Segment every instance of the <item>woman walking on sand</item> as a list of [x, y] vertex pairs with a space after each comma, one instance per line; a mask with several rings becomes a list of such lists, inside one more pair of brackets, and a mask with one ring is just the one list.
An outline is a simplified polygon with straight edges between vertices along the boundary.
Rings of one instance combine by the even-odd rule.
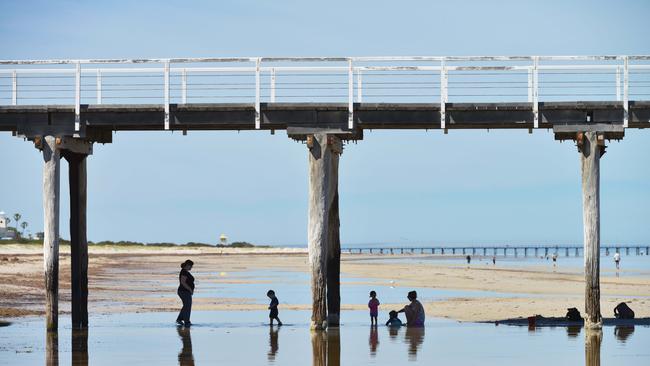
[[181, 264], [181, 270], [179, 274], [179, 286], [177, 292], [178, 296], [181, 298], [183, 306], [176, 320], [177, 325], [191, 326], [190, 318], [192, 302], [192, 297], [195, 287], [194, 282], [194, 278], [190, 273], [194, 263], [189, 259]]

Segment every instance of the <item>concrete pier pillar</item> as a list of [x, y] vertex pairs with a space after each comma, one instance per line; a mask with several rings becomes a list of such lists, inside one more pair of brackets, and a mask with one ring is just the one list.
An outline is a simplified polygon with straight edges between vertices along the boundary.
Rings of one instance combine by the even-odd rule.
[[600, 308], [600, 233], [599, 187], [601, 147], [598, 140], [598, 134], [594, 132], [586, 132], [578, 135], [578, 144], [581, 160], [583, 203], [584, 260], [585, 270], [585, 328], [602, 328], [602, 320]]
[[[334, 310], [338, 310], [340, 299], [338, 289], [338, 265], [340, 258], [340, 240], [331, 236], [338, 236], [338, 161], [341, 150], [341, 143], [338, 138], [322, 133], [307, 136], [307, 144], [309, 148], [309, 204], [308, 237], [309, 260], [311, 269], [312, 310], [311, 329], [325, 329], [328, 323], [327, 310], [328, 302], [336, 305]], [[327, 298], [328, 283], [332, 284], [330, 300]], [[331, 264], [333, 273], [328, 276], [328, 268]], [[339, 248], [330, 248], [337, 244]], [[338, 319], [338, 314], [334, 314]]]
[[86, 154], [76, 153], [64, 150], [62, 154], [69, 164], [70, 213], [71, 257], [71, 315], [73, 328], [86, 328], [88, 324], [88, 250], [86, 220], [87, 192]]
[[44, 161], [43, 172], [43, 197], [44, 219], [44, 240], [43, 244], [44, 256], [45, 293], [46, 307], [45, 312], [47, 331], [58, 330], [58, 289], [59, 267], [59, 215], [60, 193], [60, 152], [58, 144], [60, 140], [52, 136], [47, 136], [34, 142], [42, 151]]

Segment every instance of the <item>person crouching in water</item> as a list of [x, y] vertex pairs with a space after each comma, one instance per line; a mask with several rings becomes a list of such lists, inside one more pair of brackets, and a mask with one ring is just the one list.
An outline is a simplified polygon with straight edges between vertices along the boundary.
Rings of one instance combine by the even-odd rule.
[[278, 317], [279, 313], [278, 309], [279, 301], [276, 296], [274, 290], [269, 290], [267, 293], [267, 298], [268, 296], [271, 300], [271, 301], [268, 308], [270, 311], [269, 316], [270, 320], [270, 324], [272, 327], [274, 319], [277, 320], [278, 326], [282, 326], [282, 323]]
[[386, 323], [386, 326], [393, 327], [399, 327], [403, 325], [402, 321], [400, 320], [398, 316], [398, 312], [393, 310], [389, 312], [389, 319]]
[[190, 272], [194, 263], [189, 259], [181, 264], [181, 270], [179, 274], [179, 286], [177, 292], [182, 301], [182, 308], [176, 320], [177, 325], [191, 326], [190, 319], [193, 293], [195, 288], [194, 279]]
[[368, 306], [370, 310], [371, 325], [377, 325], [378, 309], [380, 303], [378, 299], [375, 297], [377, 296], [375, 291], [370, 291], [369, 295], [370, 299], [368, 303]]
[[410, 303], [397, 312], [404, 312], [407, 320], [406, 327], [423, 327], [425, 322], [425, 313], [424, 309], [422, 305], [417, 299], [417, 291], [410, 291], [407, 296]]

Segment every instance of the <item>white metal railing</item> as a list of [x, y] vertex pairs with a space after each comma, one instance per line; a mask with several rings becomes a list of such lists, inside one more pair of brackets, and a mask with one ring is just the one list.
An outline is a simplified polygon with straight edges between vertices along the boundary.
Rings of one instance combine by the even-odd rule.
[[446, 104], [452, 102], [529, 102], [534, 115], [534, 128], [539, 126], [539, 103], [546, 101], [588, 101], [592, 100], [621, 101], [624, 112], [623, 126], [628, 126], [629, 100], [650, 100], [650, 56], [477, 56], [455, 57], [422, 56], [418, 57], [280, 57], [136, 59], [50, 60], [0, 61], [0, 105], [75, 105], [75, 131], [81, 128], [81, 104], [162, 104], [165, 113], [164, 128], [170, 129], [170, 104], [203, 103], [253, 103], [255, 110], [255, 127], [259, 129], [261, 122], [260, 103], [297, 102], [346, 102], [349, 128], [353, 127], [355, 97], [357, 103], [440, 103], [441, 129], [446, 127]]

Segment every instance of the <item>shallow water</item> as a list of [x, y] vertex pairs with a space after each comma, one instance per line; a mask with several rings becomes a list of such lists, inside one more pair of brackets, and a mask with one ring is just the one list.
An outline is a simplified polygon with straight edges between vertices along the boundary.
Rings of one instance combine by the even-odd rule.
[[70, 317], [61, 317], [61, 328], [57, 337], [45, 335], [43, 320], [34, 318], [20, 319], [10, 326], [0, 328], [0, 364], [17, 366], [38, 364], [109, 365], [123, 364], [138, 365], [190, 365], [207, 364], [270, 365], [359, 365], [433, 364], [530, 365], [597, 365], [596, 360], [605, 365], [648, 365], [650, 361], [650, 327], [642, 326], [623, 328], [605, 327], [600, 336], [587, 336], [585, 329], [560, 327], [529, 329], [525, 327], [499, 326], [428, 319], [425, 329], [390, 329], [384, 326], [369, 327], [366, 311], [349, 311], [342, 314], [342, 327], [325, 332], [309, 332], [307, 311], [281, 311], [280, 316], [287, 325], [279, 328], [266, 325], [266, 312], [193, 312], [195, 325], [188, 329], [174, 326], [175, 313], [120, 314], [91, 317], [88, 333], [72, 332], [69, 326]]
[[[516, 257], [511, 255], [505, 256], [496, 256], [496, 266], [512, 268], [539, 267], [546, 268], [550, 271], [581, 271], [584, 266], [584, 259], [581, 255], [577, 257], [572, 254], [567, 257], [562, 254], [557, 259], [555, 268], [551, 259], [530, 256], [526, 257], [520, 255]], [[650, 256], [622, 255], [620, 264], [621, 268], [617, 272], [612, 256], [601, 256], [600, 260], [601, 266], [601, 276], [613, 277], [646, 276], [650, 275]], [[350, 256], [348, 260], [375, 261], [382, 263], [400, 263], [429, 264], [434, 262], [467, 266], [466, 258], [459, 256], [446, 256], [425, 254], [415, 255], [378, 255], [355, 258], [355, 255]], [[485, 256], [476, 255], [471, 257], [470, 267], [484, 267], [493, 266], [491, 255]]]
[[[195, 293], [196, 298], [209, 297], [242, 298], [249, 299], [251, 303], [264, 304], [270, 300], [265, 295], [268, 290], [272, 289], [276, 292], [281, 304], [311, 304], [310, 278], [308, 273], [276, 270], [265, 270], [228, 273], [224, 275], [220, 273], [201, 273], [195, 274], [197, 281], [197, 289]], [[344, 304], [367, 304], [370, 290], [376, 291], [381, 302], [386, 304], [391, 303], [406, 303], [406, 293], [411, 290], [416, 290], [420, 299], [424, 301], [430, 301], [456, 297], [526, 297], [526, 295], [500, 292], [486, 291], [454, 290], [412, 287], [402, 287], [399, 281], [387, 281], [349, 276], [343, 272], [341, 282], [341, 297]], [[251, 280], [259, 283], [240, 283], [241, 280]]]

